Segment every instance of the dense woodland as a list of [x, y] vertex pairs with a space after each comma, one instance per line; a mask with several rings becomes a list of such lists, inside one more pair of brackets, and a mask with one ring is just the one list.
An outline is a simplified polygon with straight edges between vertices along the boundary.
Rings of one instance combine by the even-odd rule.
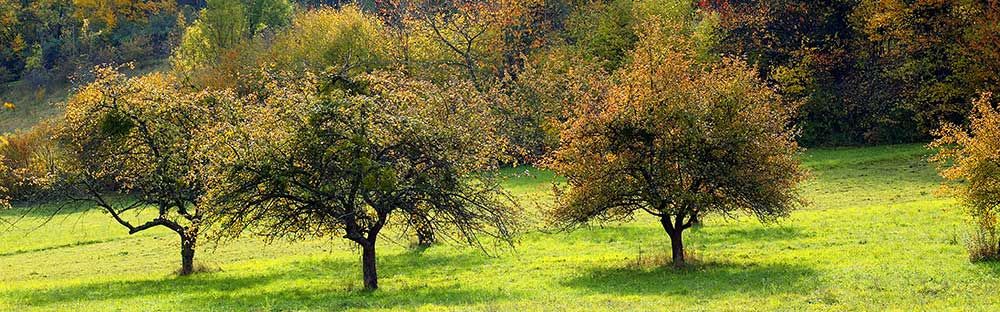
[[[991, 93], [1000, 89], [1000, 2], [993, 0], [731, 1], [427, 0], [321, 1], [253, 0], [164, 1], [73, 0], [0, 1], [0, 83], [76, 84], [59, 116], [0, 140], [0, 194], [5, 202], [82, 201], [93, 203], [132, 234], [159, 226], [175, 231], [181, 240], [182, 275], [193, 274], [195, 253], [201, 239], [222, 240], [254, 234], [269, 239], [344, 238], [361, 249], [364, 288], [377, 289], [376, 246], [385, 229], [414, 235], [422, 245], [448, 240], [488, 251], [516, 246], [516, 234], [524, 228], [522, 208], [498, 182], [499, 168], [524, 164], [543, 166], [566, 178], [566, 184], [553, 186], [556, 201], [545, 211], [550, 227], [567, 230], [594, 222], [631, 220], [638, 214], [654, 216], [672, 243], [672, 264], [685, 266], [684, 232], [708, 215], [776, 220], [807, 204], [798, 186], [809, 177], [800, 160], [802, 147], [935, 141], [938, 164], [958, 197], [972, 209], [983, 234], [971, 250], [975, 259], [992, 259], [1000, 255], [995, 220], [997, 185], [997, 114]], [[160, 62], [165, 64], [148, 73], [135, 74], [137, 68]], [[141, 224], [125, 216], [145, 210]], [[6, 110], [16, 110], [20, 103], [5, 103]]]

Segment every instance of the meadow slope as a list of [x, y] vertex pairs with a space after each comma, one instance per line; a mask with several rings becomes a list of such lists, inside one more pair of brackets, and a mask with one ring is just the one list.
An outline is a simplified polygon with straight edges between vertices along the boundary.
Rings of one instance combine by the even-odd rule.
[[[173, 275], [179, 260], [178, 240], [170, 231], [153, 231], [131, 236], [97, 210], [62, 212], [43, 225], [49, 215], [44, 208], [28, 214], [12, 230], [0, 233], [0, 310], [75, 310], [79, 311], [136, 310], [216, 311], [237, 310], [485, 310], [514, 311], [563, 310], [725, 311], [730, 310], [1000, 310], [1000, 264], [969, 263], [964, 246], [967, 227], [955, 201], [934, 195], [940, 180], [925, 159], [928, 151], [920, 144], [866, 148], [818, 149], [809, 151], [803, 158], [813, 177], [802, 189], [811, 205], [776, 224], [764, 224], [749, 218], [734, 220], [707, 218], [703, 227], [686, 232], [686, 242], [697, 263], [687, 270], [673, 270], [660, 265], [669, 257], [669, 239], [655, 221], [644, 216], [626, 224], [606, 224], [569, 233], [543, 233], [535, 230], [521, 237], [516, 249], [488, 256], [475, 249], [440, 245], [424, 250], [411, 249], [405, 238], [391, 237], [381, 242], [379, 264], [381, 289], [374, 293], [362, 292], [358, 252], [341, 239], [265, 244], [252, 238], [201, 248], [196, 258], [214, 271], [184, 278]], [[531, 212], [550, 202], [551, 174], [529, 168], [508, 170], [514, 176], [507, 184]], [[10, 221], [24, 214], [23, 208], [0, 212], [0, 218]]]

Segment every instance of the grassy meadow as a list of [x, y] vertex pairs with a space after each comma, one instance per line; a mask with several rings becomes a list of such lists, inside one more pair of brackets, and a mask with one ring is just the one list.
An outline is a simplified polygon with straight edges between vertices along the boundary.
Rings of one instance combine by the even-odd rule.
[[[534, 229], [521, 237], [515, 249], [488, 256], [476, 249], [443, 244], [422, 250], [411, 248], [408, 239], [390, 235], [380, 241], [379, 258], [380, 291], [363, 292], [358, 252], [344, 239], [265, 243], [249, 238], [218, 245], [202, 244], [196, 258], [209, 272], [178, 278], [173, 272], [179, 265], [179, 243], [175, 234], [160, 229], [132, 236], [98, 210], [77, 209], [56, 214], [50, 222], [46, 206], [25, 215], [23, 208], [0, 212], [0, 219], [26, 218], [11, 229], [0, 233], [0, 310], [25, 311], [165, 310], [180, 311], [272, 310], [481, 310], [516, 311], [575, 310], [709, 311], [750, 310], [1000, 310], [1000, 264], [969, 262], [964, 246], [967, 229], [962, 213], [953, 200], [934, 194], [940, 180], [926, 160], [928, 152], [921, 144], [864, 148], [813, 149], [803, 157], [813, 177], [802, 189], [811, 204], [776, 224], [763, 224], [751, 218], [732, 220], [707, 217], [703, 226], [685, 232], [685, 242], [695, 264], [684, 270], [669, 269], [669, 238], [654, 220], [644, 215], [629, 223], [597, 225], [569, 233], [546, 233]], [[506, 184], [531, 213], [551, 202], [552, 174], [530, 168], [509, 169], [512, 178]]]

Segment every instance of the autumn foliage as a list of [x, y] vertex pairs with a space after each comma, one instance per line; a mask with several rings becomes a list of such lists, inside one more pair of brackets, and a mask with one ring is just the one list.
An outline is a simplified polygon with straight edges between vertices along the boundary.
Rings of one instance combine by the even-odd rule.
[[[220, 125], [209, 197], [213, 210], [211, 221], [219, 226], [223, 237], [236, 237], [248, 232], [275, 238], [344, 237], [361, 247], [365, 289], [377, 289], [376, 243], [385, 228], [395, 228], [400, 232], [432, 235], [479, 247], [495, 244], [510, 244], [516, 222], [516, 205], [499, 185], [494, 176], [504, 152], [503, 138], [496, 135], [495, 118], [491, 118], [490, 101], [467, 81], [458, 80], [441, 86], [397, 74], [380, 72], [361, 76], [354, 88], [340, 89], [329, 81], [318, 81], [313, 90], [304, 90], [310, 97], [274, 101], [286, 93], [276, 90], [266, 107], [246, 111], [232, 123]], [[480, 241], [479, 236], [489, 236], [488, 245]], [[281, 110], [271, 115], [269, 107]]]
[[[189, 92], [172, 76], [160, 74], [129, 78], [115, 68], [99, 67], [95, 69], [96, 80], [68, 100], [62, 126], [57, 135], [69, 160], [55, 172], [62, 178], [56, 183], [65, 185], [56, 190], [66, 198], [91, 202], [108, 214], [131, 234], [159, 227], [175, 232], [180, 238], [182, 266], [181, 275], [192, 274], [194, 257], [204, 215], [203, 196], [206, 191], [205, 159], [199, 139], [201, 132], [227, 103], [233, 103], [227, 92]], [[149, 212], [138, 224], [127, 216], [140, 211]]]
[[703, 216], [714, 214], [729, 216], [745, 213], [766, 221], [785, 216], [802, 202], [796, 187], [806, 176], [798, 161], [799, 148], [795, 141], [791, 118], [795, 108], [755, 77], [753, 71], [740, 61], [728, 59], [716, 64], [698, 64], [687, 37], [676, 35], [678, 29], [652, 24], [640, 37], [628, 63], [615, 73], [614, 82], [605, 92], [603, 101], [577, 103], [563, 128], [560, 145], [548, 165], [566, 178], [570, 188], [560, 195], [559, 205], [551, 213], [556, 224], [575, 225], [594, 220], [622, 220], [643, 212], [656, 216], [671, 239], [674, 265], [683, 266], [685, 261], [681, 233]]
[[[8, 194], [9, 190], [6, 183], [0, 186], [0, 209], [9, 208], [10, 204], [9, 205], [10, 197]], [[0, 176], [5, 176], [5, 177], [10, 175], [10, 170], [5, 163], [5, 159], [0, 156]]]
[[939, 152], [931, 159], [939, 165], [940, 173], [949, 183], [945, 184], [945, 189], [956, 196], [969, 212], [976, 227], [970, 242], [970, 255], [973, 260], [994, 259], [1000, 257], [1000, 238], [997, 233], [997, 216], [1000, 205], [1000, 112], [995, 105], [991, 93], [984, 93], [979, 99], [973, 102], [973, 109], [969, 126], [965, 127], [953, 124], [946, 124], [937, 133], [939, 138], [929, 146]]

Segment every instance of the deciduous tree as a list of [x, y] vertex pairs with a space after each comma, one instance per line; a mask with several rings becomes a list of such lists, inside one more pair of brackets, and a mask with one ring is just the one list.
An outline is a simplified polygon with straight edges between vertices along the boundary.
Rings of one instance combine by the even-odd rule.
[[523, 1], [497, 0], [480, 1], [456, 0], [441, 1], [425, 0], [412, 1], [388, 0], [378, 2], [378, 15], [384, 20], [399, 44], [396, 55], [412, 74], [419, 74], [423, 77], [439, 81], [449, 80], [454, 73], [464, 76], [483, 91], [501, 79], [511, 76], [523, 65], [521, 60], [550, 29], [548, 18], [559, 19], [558, 15], [546, 14], [560, 9], [548, 7], [544, 1], [537, 0]]
[[350, 79], [354, 76], [389, 66], [389, 48], [394, 45], [386, 35], [386, 29], [381, 21], [353, 6], [349, 6], [338, 9], [324, 8], [299, 14], [289, 29], [278, 34], [270, 49], [270, 56], [282, 69], [317, 72], [328, 71], [336, 75]]
[[[203, 159], [199, 157], [198, 132], [219, 114], [213, 111], [222, 98], [218, 94], [186, 92], [174, 78], [163, 74], [154, 74], [133, 78], [126, 77], [114, 68], [100, 67], [95, 70], [96, 80], [82, 89], [67, 102], [65, 117], [58, 137], [66, 150], [71, 163], [60, 170], [66, 185], [62, 192], [71, 199], [93, 202], [132, 234], [156, 227], [168, 228], [180, 237], [182, 265], [179, 274], [192, 274], [194, 257], [204, 215], [202, 196], [205, 191], [204, 184]], [[127, 217], [133, 213], [140, 216], [151, 216], [140, 223]]]
[[376, 243], [386, 227], [395, 225], [402, 230], [412, 229], [415, 221], [428, 222], [438, 239], [446, 235], [462, 242], [483, 247], [478, 237], [485, 234], [494, 242], [510, 243], [514, 223], [512, 201], [491, 176], [497, 165], [499, 138], [492, 134], [495, 127], [489, 115], [489, 100], [481, 97], [469, 83], [456, 83], [442, 87], [392, 74], [364, 75], [357, 87], [346, 91], [339, 88], [329, 90], [313, 101], [287, 101], [298, 109], [271, 108], [259, 110], [265, 114], [259, 118], [250, 118], [219, 131], [230, 135], [217, 143], [225, 147], [219, 155], [217, 179], [212, 185], [213, 204], [223, 236], [234, 236], [250, 231], [272, 238], [331, 237], [342, 236], [361, 247], [364, 287], [373, 290], [378, 288], [376, 265]]
[[674, 266], [682, 266], [686, 263], [681, 232], [692, 226], [694, 220], [707, 214], [733, 216], [742, 212], [766, 221], [786, 215], [801, 202], [796, 186], [804, 177], [790, 120], [794, 108], [754, 76], [754, 72], [740, 61], [728, 59], [716, 64], [698, 65], [690, 39], [671, 26], [651, 24], [639, 37], [638, 46], [630, 56], [631, 61], [616, 73], [603, 101], [578, 103], [563, 128], [560, 145], [547, 165], [567, 178], [568, 190], [558, 193], [559, 205], [551, 211], [551, 217], [558, 224], [568, 226], [583, 224], [593, 220], [616, 220], [632, 218], [636, 212], [645, 212], [657, 218], [671, 240]]
[[267, 31], [276, 31], [289, 24], [292, 17], [292, 4], [287, 0], [208, 0], [199, 17], [185, 32], [179, 46], [175, 50], [171, 58], [175, 68], [187, 74], [204, 69], [219, 71], [226, 75], [235, 76], [239, 69], [226, 68], [249, 64], [231, 64], [243, 62], [251, 63], [249, 69], [254, 66], [253, 62], [243, 59], [230, 59], [244, 51], [234, 51], [241, 48], [248, 49], [248, 41]]
[[99, 22], [109, 29], [116, 27], [119, 22], [123, 20], [134, 21], [145, 21], [149, 16], [163, 12], [173, 12], [176, 8], [176, 1], [170, 0], [72, 0], [76, 17], [81, 20], [94, 20], [94, 22]]

